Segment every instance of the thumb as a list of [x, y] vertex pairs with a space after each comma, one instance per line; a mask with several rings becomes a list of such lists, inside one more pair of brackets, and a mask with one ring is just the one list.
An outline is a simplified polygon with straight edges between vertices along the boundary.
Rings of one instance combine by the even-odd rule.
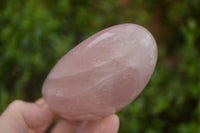
[[28, 129], [34, 129], [39, 128], [43, 126], [46, 126], [47, 123], [49, 123], [55, 118], [55, 114], [51, 112], [45, 104], [41, 105], [40, 105], [33, 103], [29, 103], [18, 100], [12, 102], [1, 116], [0, 119], [0, 132], [7, 133], [26, 133], [30, 130]]

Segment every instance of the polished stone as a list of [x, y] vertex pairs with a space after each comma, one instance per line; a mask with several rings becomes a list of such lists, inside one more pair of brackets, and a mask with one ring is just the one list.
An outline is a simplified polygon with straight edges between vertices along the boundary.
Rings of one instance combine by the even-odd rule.
[[157, 59], [157, 47], [154, 39], [150, 32], [143, 27], [135, 24], [120, 24], [106, 29], [99, 32], [90, 37], [78, 45], [61, 58], [49, 74], [44, 83], [42, 91], [44, 97], [50, 108], [64, 118], [71, 120], [91, 120], [100, 119], [105, 116], [112, 114], [122, 109], [136, 98], [144, 88], [148, 82], [153, 72]]

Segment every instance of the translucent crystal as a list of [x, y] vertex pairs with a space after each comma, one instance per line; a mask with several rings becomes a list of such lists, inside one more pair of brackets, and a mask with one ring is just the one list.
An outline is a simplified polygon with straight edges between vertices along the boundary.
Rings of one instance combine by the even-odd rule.
[[122, 24], [113, 26], [97, 33], [82, 42], [61, 58], [49, 74], [44, 83], [42, 91], [44, 97], [50, 108], [64, 118], [71, 120], [92, 120], [99, 119], [105, 116], [116, 112], [123, 108], [136, 98], [138, 95], [144, 88], [148, 82], [153, 72], [157, 58], [157, 48], [156, 43], [151, 33], [141, 26], [134, 24]]

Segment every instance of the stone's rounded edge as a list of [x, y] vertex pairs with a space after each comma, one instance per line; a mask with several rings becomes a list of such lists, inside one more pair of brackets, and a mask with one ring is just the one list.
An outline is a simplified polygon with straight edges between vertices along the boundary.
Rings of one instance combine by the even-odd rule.
[[[146, 32], [149, 34], [151, 34], [152, 38], [153, 37], [151, 32], [145, 28], [145, 27], [138, 24], [130, 23], [122, 23], [124, 24], [113, 25], [115, 26], [108, 27], [108, 29], [113, 27], [124, 26], [137, 27]], [[153, 39], [155, 40], [154, 37]]]
[[[146, 28], [145, 27], [138, 24], [132, 23], [121, 23], [123, 24], [119, 24], [112, 26], [111, 26], [101, 31], [108, 30], [113, 29], [113, 28], [121, 26], [128, 26], [136, 28], [134, 27], [136, 27], [141, 30], [145, 32], [150, 35], [151, 38], [156, 49], [156, 61], [157, 63], [158, 54], [158, 50], [157, 43], [154, 37], [153, 38], [153, 34]], [[100, 33], [98, 32], [94, 34]], [[156, 67], [156, 62], [155, 65]], [[155, 70], [155, 67], [154, 68]]]
[[[138, 24], [130, 23], [122, 23], [124, 24], [120, 24], [109, 27], [107, 29], [116, 27], [121, 26], [125, 26], [136, 27], [140, 29], [141, 30], [142, 30], [151, 36], [151, 38], [153, 41], [157, 49], [158, 52], [157, 44], [155, 38], [154, 38], [152, 33], [146, 28], [145, 27]], [[105, 30], [106, 30], [106, 29], [105, 28]]]
[[[154, 45], [156, 49], [155, 50], [156, 54], [155, 52], [156, 57], [155, 62], [152, 73], [150, 76], [150, 79], [155, 69], [157, 63], [158, 57], [158, 50], [157, 43], [154, 37], [153, 38], [153, 34], [146, 28], [145, 27], [138, 24], [130, 23], [126, 23], [124, 24], [120, 24], [118, 25], [123, 25], [134, 26], [135, 28], [135, 26], [139, 28], [145, 32], [150, 35], [152, 42], [153, 40], [153, 45]], [[149, 81], [147, 83], [145, 86], [146, 88], [146, 85], [147, 85]]]
[[[146, 28], [145, 27], [138, 24], [136, 24], [126, 23], [129, 25], [133, 25], [139, 27], [144, 31], [149, 34], [154, 43], [153, 44], [155, 45], [156, 51], [156, 61], [157, 63], [158, 54], [158, 50], [157, 43], [154, 37], [153, 36], [152, 32], [151, 32]], [[155, 65], [156, 67], [156, 62]], [[154, 68], [155, 68], [155, 67], [154, 66]]]

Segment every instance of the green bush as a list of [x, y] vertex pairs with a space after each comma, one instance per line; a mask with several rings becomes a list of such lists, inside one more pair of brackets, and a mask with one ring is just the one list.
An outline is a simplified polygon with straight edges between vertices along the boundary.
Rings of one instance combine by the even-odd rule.
[[10, 102], [16, 99], [22, 99], [28, 101], [34, 101], [41, 96], [41, 86], [47, 74], [57, 61], [69, 50], [77, 44], [94, 33], [109, 26], [121, 23], [137, 23], [146, 27], [150, 30], [155, 37], [158, 44], [159, 55], [157, 66], [150, 82], [143, 92], [135, 101], [122, 111], [118, 113], [121, 121], [120, 133], [178, 133], [200, 133], [200, 75], [200, 46], [198, 43], [200, 40], [200, 28], [199, 24], [200, 20], [200, 0], [162, 0], [164, 1], [154, 0], [93, 0], [84, 1], [82, 0], [61, 0], [57, 1], [49, 0], [23, 0], [19, 1], [11, 0], [1, 0], [0, 3], [0, 95], [0, 113], [4, 110]]

